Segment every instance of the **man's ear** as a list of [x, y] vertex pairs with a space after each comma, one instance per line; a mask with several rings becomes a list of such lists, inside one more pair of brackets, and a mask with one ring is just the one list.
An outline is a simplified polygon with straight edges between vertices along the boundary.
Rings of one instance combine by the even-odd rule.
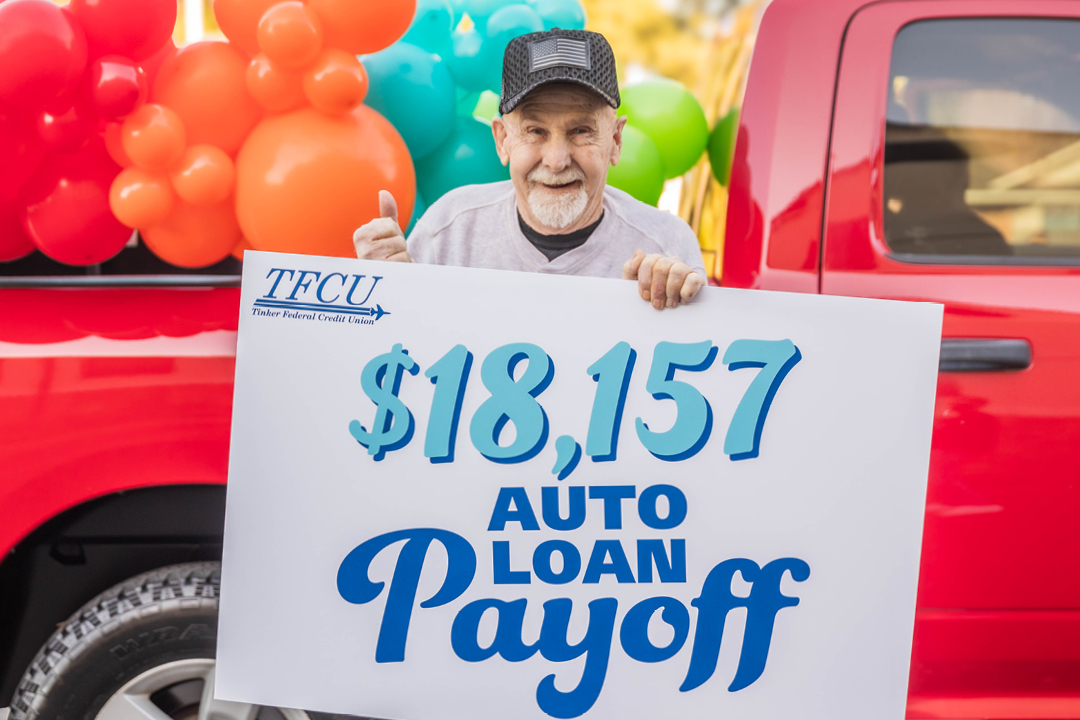
[[497, 153], [502, 165], [507, 166], [509, 161], [509, 154], [506, 147], [506, 143], [508, 135], [507, 129], [504, 121], [501, 116], [497, 116], [492, 119], [492, 131]]
[[623, 131], [628, 118], [625, 115], [617, 118], [614, 124], [613, 137], [614, 140], [611, 152], [610, 162], [611, 166], [617, 165], [621, 155], [621, 151]]

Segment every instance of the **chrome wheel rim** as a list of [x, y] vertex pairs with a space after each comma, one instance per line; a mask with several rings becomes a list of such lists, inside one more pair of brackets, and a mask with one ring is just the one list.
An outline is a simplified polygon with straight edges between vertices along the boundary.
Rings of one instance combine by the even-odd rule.
[[[168, 662], [145, 671], [126, 683], [112, 695], [97, 714], [95, 720], [255, 720], [267, 711], [286, 720], [309, 720], [307, 713], [301, 710], [281, 708], [263, 708], [256, 705], [214, 699], [216, 662], [210, 658], [195, 658]], [[190, 697], [197, 683], [202, 683], [198, 698]], [[173, 695], [181, 697], [186, 693], [189, 697], [187, 703]], [[276, 716], [264, 720], [279, 720]]]

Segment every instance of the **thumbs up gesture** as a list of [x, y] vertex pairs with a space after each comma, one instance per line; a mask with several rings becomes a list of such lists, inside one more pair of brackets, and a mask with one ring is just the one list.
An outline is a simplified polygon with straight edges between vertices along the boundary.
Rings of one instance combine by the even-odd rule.
[[396, 201], [389, 191], [379, 191], [379, 218], [374, 219], [356, 230], [353, 236], [354, 247], [358, 258], [362, 259], [385, 260], [401, 262], [413, 262], [407, 250], [405, 238], [398, 223], [398, 213]]

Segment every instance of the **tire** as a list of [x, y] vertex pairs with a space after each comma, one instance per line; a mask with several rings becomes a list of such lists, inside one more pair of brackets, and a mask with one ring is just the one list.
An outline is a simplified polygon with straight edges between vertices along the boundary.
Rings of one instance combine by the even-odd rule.
[[[18, 685], [11, 706], [10, 720], [94, 720], [109, 700], [136, 679], [163, 667], [175, 668], [171, 679], [185, 681], [182, 671], [178, 677], [176, 669], [199, 667], [204, 676], [212, 671], [216, 648], [220, 563], [205, 562], [176, 565], [145, 573], [114, 587], [89, 602], [58, 628], [32, 661]], [[162, 689], [167, 706], [162, 709], [162, 720], [192, 717], [191, 703], [167, 696], [170, 691]], [[195, 677], [186, 679], [188, 700], [194, 691], [196, 714], [203, 680], [194, 688]]]

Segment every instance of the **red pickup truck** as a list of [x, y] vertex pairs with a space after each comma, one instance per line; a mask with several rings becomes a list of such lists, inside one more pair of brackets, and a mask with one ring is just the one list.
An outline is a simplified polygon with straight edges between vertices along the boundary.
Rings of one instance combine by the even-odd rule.
[[[1070, 0], [774, 0], [762, 17], [748, 79], [731, 174], [722, 284], [735, 287], [943, 302], [946, 310], [907, 716], [911, 718], [1031, 719], [1080, 718], [1080, 3]], [[0, 707], [11, 704], [12, 718], [188, 720], [299, 717], [303, 712], [211, 702], [218, 560], [222, 536], [239, 280], [235, 260], [194, 273], [178, 273], [136, 246], [88, 274], [34, 257], [0, 267], [0, 677]], [[268, 578], [268, 593], [289, 577]]]

